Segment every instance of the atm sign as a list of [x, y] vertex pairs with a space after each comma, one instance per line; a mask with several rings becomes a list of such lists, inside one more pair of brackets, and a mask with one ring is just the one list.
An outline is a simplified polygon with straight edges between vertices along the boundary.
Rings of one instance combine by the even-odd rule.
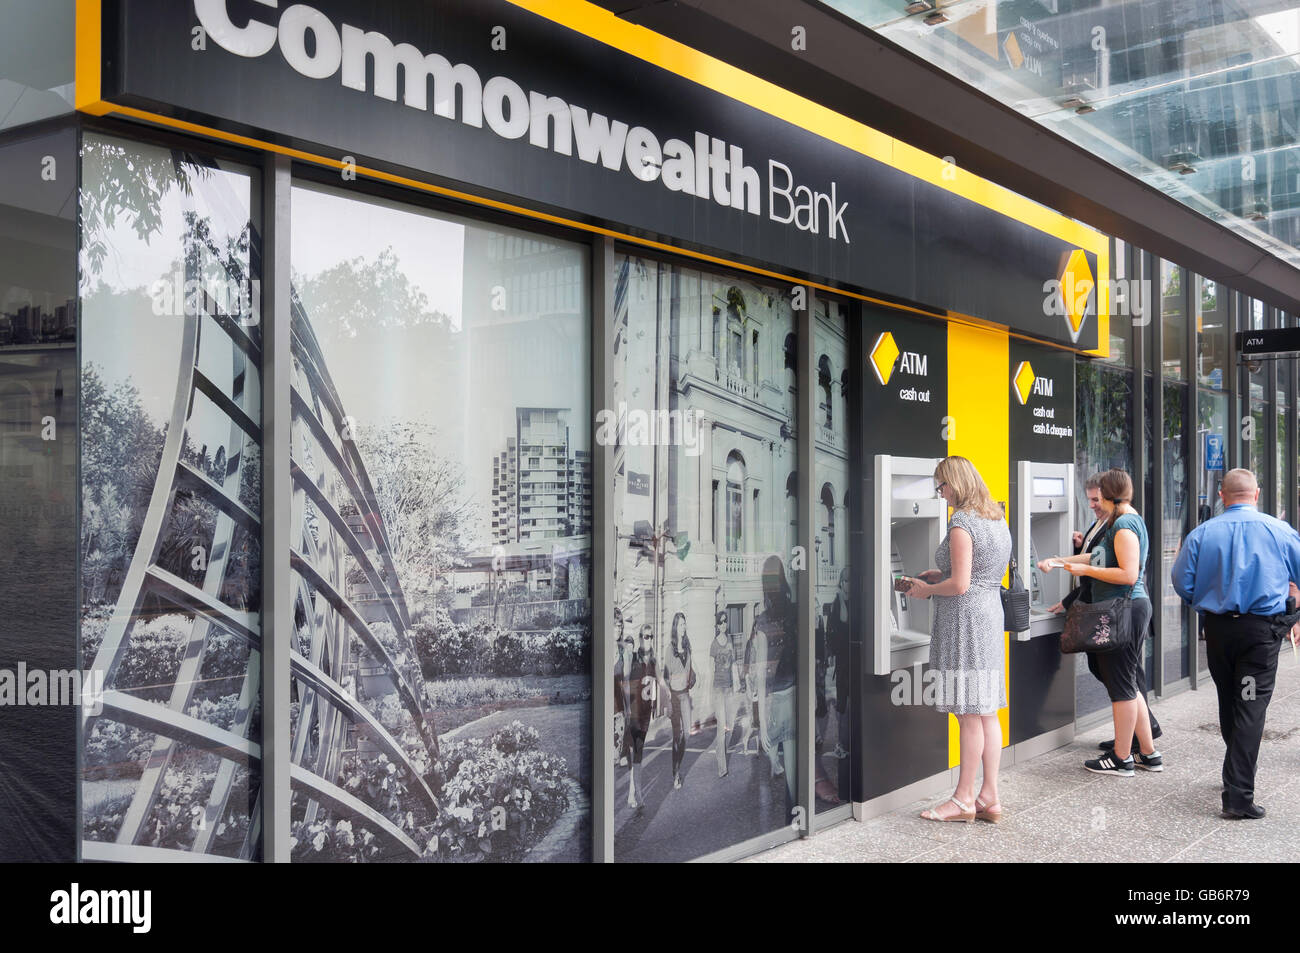
[[1050, 397], [1054, 396], [1053, 391], [1054, 381], [1050, 378], [1036, 376], [1030, 362], [1025, 361], [1020, 363], [1013, 377], [1013, 389], [1021, 405], [1025, 405], [1031, 396]]

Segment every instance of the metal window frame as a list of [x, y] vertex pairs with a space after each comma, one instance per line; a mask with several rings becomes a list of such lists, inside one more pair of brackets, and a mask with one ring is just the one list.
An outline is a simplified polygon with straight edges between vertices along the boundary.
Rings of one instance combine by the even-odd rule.
[[[592, 862], [614, 863], [614, 770], [608, 753], [614, 730], [612, 686], [615, 662], [607, 608], [613, 605], [615, 535], [617, 527], [614, 499], [614, 449], [595, 440], [594, 432], [591, 440], [593, 483], [592, 570], [592, 742], [591, 814], [592, 822]], [[614, 364], [609, 334], [614, 308], [615, 244], [610, 236], [595, 236], [591, 241], [591, 388], [593, 408], [613, 406]]]
[[262, 384], [263, 432], [262, 647], [263, 763], [262, 768], [263, 862], [287, 864], [290, 860], [291, 793], [290, 696], [291, 635], [293, 631], [293, 592], [290, 586], [291, 506], [283, 504], [292, 498], [290, 427], [292, 423], [291, 392], [292, 369], [290, 348], [291, 216], [292, 163], [285, 155], [267, 154], [263, 166], [263, 349]]

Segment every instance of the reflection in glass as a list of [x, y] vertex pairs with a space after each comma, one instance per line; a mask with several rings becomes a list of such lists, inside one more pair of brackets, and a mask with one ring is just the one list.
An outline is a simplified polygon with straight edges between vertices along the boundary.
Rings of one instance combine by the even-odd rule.
[[[614, 612], [616, 636], [615, 717], [623, 741], [616, 750], [615, 855], [619, 861], [677, 861], [705, 855], [789, 824], [796, 797], [796, 634], [790, 554], [797, 525], [791, 517], [795, 479], [793, 312], [788, 292], [743, 280], [625, 255], [617, 261], [612, 326], [616, 420], [614, 507], [617, 515]], [[721, 332], [744, 354], [715, 345]], [[832, 352], [828, 350], [832, 373], [847, 365]], [[841, 398], [831, 387], [831, 420]], [[836, 539], [841, 564], [846, 540]]]
[[4, 30], [0, 32], [0, 129], [7, 129], [72, 112], [74, 96], [74, 43], [76, 35], [76, 17], [75, 0], [40, 0], [40, 2], [10, 2], [3, 5]]
[[1170, 379], [1183, 379], [1186, 358], [1187, 336], [1183, 291], [1186, 278], [1186, 270], [1167, 261], [1160, 261], [1161, 315], [1163, 339], [1163, 348], [1161, 364], [1163, 377]]
[[814, 439], [814, 487], [818, 497], [815, 545], [815, 603], [817, 607], [815, 630], [816, 744], [815, 810], [823, 811], [850, 800], [851, 749], [850, 666], [852, 575], [848, 560], [849, 536], [845, 530], [854, 524], [849, 469], [847, 415], [850, 376], [847, 337], [847, 309], [842, 303], [818, 297], [815, 310], [814, 341], [817, 357], [819, 394], [825, 406]]
[[1214, 470], [1204, 467], [1198, 474], [1198, 507], [1196, 520], [1197, 525], [1224, 511], [1218, 493], [1226, 468], [1228, 398], [1226, 394], [1200, 391], [1198, 395], [1198, 417], [1197, 438], [1204, 465], [1210, 463], [1208, 449], [1216, 440], [1221, 448], [1222, 466]]
[[1197, 378], [1201, 386], [1225, 391], [1228, 385], [1226, 380], [1229, 338], [1229, 325], [1227, 303], [1229, 295], [1225, 290], [1222, 294], [1214, 281], [1196, 276], [1196, 282], [1200, 289], [1198, 301]]
[[[1115, 467], [1133, 474], [1132, 388], [1133, 376], [1131, 372], [1115, 370], [1090, 361], [1080, 361], [1076, 369], [1076, 459], [1075, 494], [1076, 530], [1086, 532], [1095, 519], [1087, 501], [1086, 482], [1092, 476]], [[1087, 659], [1081, 654], [1075, 658], [1076, 688], [1076, 718], [1109, 708], [1109, 697], [1103, 685], [1087, 668]]]
[[[29, 672], [75, 672], [78, 604], [74, 563], [77, 557], [77, 406], [79, 397], [76, 332], [76, 175], [41, 182], [41, 157], [51, 156], [65, 169], [76, 165], [76, 131], [64, 129], [25, 139], [12, 138], [0, 148], [0, 354], [0, 581], [0, 665], [12, 676], [18, 663], [25, 663]], [[10, 685], [0, 738], [0, 764], [4, 764], [4, 783], [0, 788], [0, 856], [7, 861], [67, 862], [75, 859], [77, 839], [77, 769], [75, 684], [68, 693], [51, 684], [47, 705], [14, 707], [13, 689], [27, 690], [20, 674]]]
[[81, 552], [83, 663], [105, 687], [102, 711], [85, 710], [82, 766], [83, 856], [95, 860], [153, 860], [148, 848], [251, 860], [260, 854], [261, 421], [260, 328], [257, 318], [258, 242], [251, 206], [256, 174], [154, 147], [89, 134], [84, 140], [82, 193]]
[[590, 639], [591, 466], [587, 255], [578, 245], [304, 185], [293, 190], [294, 326], [292, 400], [294, 645], [292, 703], [294, 861], [583, 861], [590, 857]]
[[[1163, 450], [1164, 454], [1163, 491], [1164, 506], [1161, 516], [1161, 541], [1164, 567], [1172, 566], [1189, 528], [1189, 492], [1187, 466], [1188, 455], [1186, 419], [1188, 396], [1188, 386], [1167, 381], [1162, 388], [1164, 421]], [[1162, 635], [1165, 681], [1169, 683], [1188, 676], [1188, 610], [1173, 588], [1169, 575], [1166, 571], [1161, 578], [1162, 610]]]
[[1029, 2], [905, 4], [873, 0], [825, 0], [832, 7], [1097, 156], [1291, 262], [1300, 259], [1300, 222], [1294, 214], [1297, 81], [1300, 76], [1300, 12], [1291, 4], [1244, 2], [1223, 5], [1206, 0], [1171, 3], [1139, 2], [1079, 5], [1049, 0]]

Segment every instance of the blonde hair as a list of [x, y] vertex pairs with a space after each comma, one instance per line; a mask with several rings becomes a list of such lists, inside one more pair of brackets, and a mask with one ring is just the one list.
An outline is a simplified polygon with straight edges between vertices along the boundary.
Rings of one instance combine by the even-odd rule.
[[955, 495], [954, 510], [971, 512], [986, 519], [997, 520], [1004, 519], [1003, 510], [991, 497], [988, 487], [971, 461], [963, 456], [949, 456], [940, 461], [934, 472], [935, 478], [951, 487]]

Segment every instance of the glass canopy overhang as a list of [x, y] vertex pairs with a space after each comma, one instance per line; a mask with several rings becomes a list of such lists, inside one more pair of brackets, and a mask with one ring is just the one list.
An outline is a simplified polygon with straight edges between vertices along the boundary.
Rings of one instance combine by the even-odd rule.
[[1269, 0], [915, 0], [823, 0], [827, 5], [1110, 163], [1237, 232], [1292, 265], [1300, 265], [1300, 114], [1300, 3]]

